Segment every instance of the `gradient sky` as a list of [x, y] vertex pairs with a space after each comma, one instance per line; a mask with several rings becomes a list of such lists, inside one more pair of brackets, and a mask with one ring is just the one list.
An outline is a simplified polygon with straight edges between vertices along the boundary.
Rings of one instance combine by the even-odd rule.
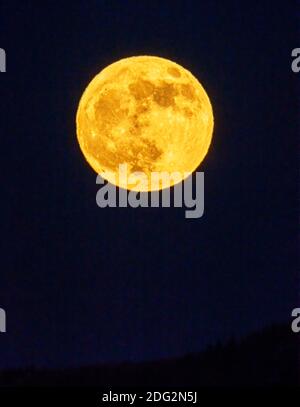
[[[142, 2], [132, 1], [78, 1], [66, 6], [59, 2], [43, 2], [43, 6], [33, 6], [31, 2], [1, 1], [0, 12], [0, 46], [7, 51], [7, 73], [0, 75], [1, 103], [0, 119], [1, 139], [1, 243], [0, 304], [7, 312], [7, 334], [0, 334], [0, 366], [34, 365], [57, 366], [128, 360], [147, 360], [177, 356], [199, 351], [209, 344], [261, 329], [275, 322], [289, 321], [291, 310], [296, 307], [297, 229], [297, 83], [299, 77], [291, 71], [291, 50], [298, 46], [296, 2], [289, 1], [270, 6], [271, 2], [207, 1], [160, 1]], [[187, 220], [181, 208], [115, 208], [101, 209], [96, 206], [96, 175], [84, 160], [76, 140], [75, 115], [81, 94], [94, 75], [107, 65], [123, 57], [144, 54], [157, 55], [174, 60], [191, 71], [202, 83], [211, 99], [215, 117], [215, 130], [210, 151], [199, 170], [205, 171], [205, 214], [201, 219]]]

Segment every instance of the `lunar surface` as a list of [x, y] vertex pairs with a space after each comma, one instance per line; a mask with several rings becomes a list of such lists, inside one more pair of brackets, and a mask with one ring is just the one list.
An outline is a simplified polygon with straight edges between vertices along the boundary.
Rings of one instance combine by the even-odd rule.
[[[147, 191], [169, 187], [183, 180], [197, 168], [204, 158], [211, 142], [213, 127], [213, 114], [210, 101], [203, 87], [191, 73], [176, 63], [163, 58], [152, 56], [136, 56], [120, 60], [106, 67], [89, 83], [80, 100], [76, 119], [78, 140], [83, 154], [92, 168], [105, 179], [120, 187], [138, 191]], [[150, 179], [153, 172], [181, 173], [180, 179], [170, 180], [169, 184], [155, 188], [151, 187]], [[124, 177], [118, 177], [119, 164], [126, 164], [127, 174], [131, 183], [124, 182]], [[146, 179], [141, 183], [140, 172], [146, 174]]]

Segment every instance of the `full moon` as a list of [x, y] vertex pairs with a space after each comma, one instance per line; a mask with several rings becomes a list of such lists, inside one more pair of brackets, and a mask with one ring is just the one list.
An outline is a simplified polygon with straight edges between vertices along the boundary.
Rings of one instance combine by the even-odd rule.
[[[211, 142], [213, 127], [213, 113], [209, 98], [201, 84], [189, 71], [173, 61], [155, 56], [135, 56], [120, 60], [108, 66], [95, 76], [84, 91], [78, 106], [76, 121], [78, 142], [85, 158], [92, 168], [105, 179], [122, 188], [137, 191], [148, 191], [170, 187], [181, 181], [195, 171], [206, 155]], [[176, 179], [170, 178], [167, 184], [154, 188], [150, 183], [151, 174], [162, 172], [181, 174]], [[130, 181], [125, 182], [123, 177], [118, 176], [120, 164], [126, 164], [127, 177]], [[141, 181], [140, 173], [146, 177]]]

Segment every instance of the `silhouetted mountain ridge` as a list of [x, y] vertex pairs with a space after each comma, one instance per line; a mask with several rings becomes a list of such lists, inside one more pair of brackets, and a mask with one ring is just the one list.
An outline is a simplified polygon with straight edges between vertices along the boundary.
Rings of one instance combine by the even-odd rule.
[[263, 331], [252, 334], [237, 342], [233, 340], [224, 345], [218, 344], [209, 347], [201, 353], [189, 354], [184, 357], [151, 362], [135, 363], [123, 363], [116, 365], [101, 365], [70, 369], [48, 370], [29, 369], [4, 371], [0, 375], [0, 386], [123, 386], [250, 386], [297, 385], [299, 360], [298, 347], [299, 339], [297, 335], [292, 332], [289, 325], [275, 325]]

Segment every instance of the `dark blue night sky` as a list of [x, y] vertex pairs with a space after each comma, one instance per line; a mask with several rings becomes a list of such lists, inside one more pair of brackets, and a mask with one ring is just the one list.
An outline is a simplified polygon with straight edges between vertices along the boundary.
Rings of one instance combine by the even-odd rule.
[[[208, 345], [259, 330], [276, 322], [290, 321], [291, 310], [297, 306], [296, 285], [297, 259], [297, 194], [298, 142], [297, 83], [300, 77], [291, 71], [291, 50], [298, 46], [296, 2], [210, 1], [100, 1], [44, 2], [38, 6], [31, 2], [1, 1], [0, 12], [0, 46], [7, 51], [7, 72], [0, 77], [1, 101], [0, 125], [1, 133], [1, 241], [0, 306], [7, 311], [7, 333], [0, 336], [0, 366], [58, 366], [92, 364], [109, 361], [150, 360], [183, 355], [202, 350]], [[123, 57], [146, 54], [169, 58], [190, 70], [203, 84], [212, 102], [215, 119], [215, 130], [210, 151], [199, 170], [205, 171], [205, 213], [201, 219], [185, 219], [183, 208], [98, 208], [95, 199], [98, 188], [95, 174], [84, 160], [76, 140], [75, 115], [81, 94], [92, 77], [107, 65]]]

